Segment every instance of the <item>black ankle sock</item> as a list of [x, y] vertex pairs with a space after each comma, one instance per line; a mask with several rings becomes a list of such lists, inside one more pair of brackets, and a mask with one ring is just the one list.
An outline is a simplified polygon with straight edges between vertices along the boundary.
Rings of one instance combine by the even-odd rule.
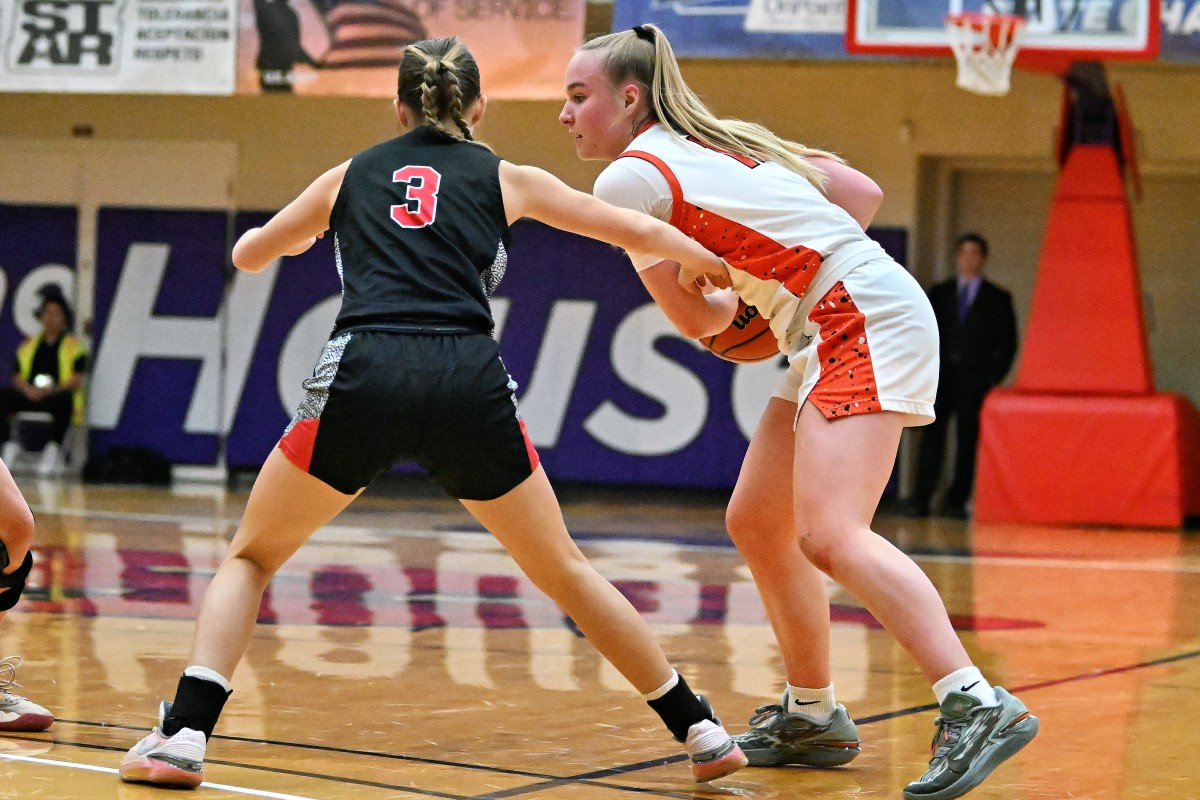
[[224, 705], [230, 694], [218, 684], [212, 681], [184, 675], [179, 682], [175, 699], [168, 714], [162, 724], [161, 733], [166, 736], [172, 736], [184, 727], [204, 732], [206, 739], [210, 738]]
[[650, 706], [661, 718], [677, 741], [682, 742], [686, 740], [689, 728], [694, 724], [703, 720], [714, 719], [687, 684], [683, 677], [679, 676], [678, 683], [662, 696], [654, 700], [647, 701]]

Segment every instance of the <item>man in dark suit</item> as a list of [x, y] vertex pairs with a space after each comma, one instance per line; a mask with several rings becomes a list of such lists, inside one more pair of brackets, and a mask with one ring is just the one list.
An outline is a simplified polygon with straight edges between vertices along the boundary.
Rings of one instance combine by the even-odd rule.
[[1016, 322], [1010, 293], [981, 277], [988, 254], [988, 241], [978, 234], [967, 233], [957, 239], [955, 258], [956, 277], [933, 286], [929, 294], [940, 332], [940, 376], [935, 405], [936, 421], [924, 428], [920, 444], [917, 477], [908, 509], [913, 515], [928, 516], [944, 460], [947, 426], [951, 416], [956, 420], [957, 435], [954, 477], [942, 501], [944, 516], [966, 518], [966, 505], [973, 490], [980, 412], [985, 394], [1002, 381], [1012, 364], [1017, 345]]

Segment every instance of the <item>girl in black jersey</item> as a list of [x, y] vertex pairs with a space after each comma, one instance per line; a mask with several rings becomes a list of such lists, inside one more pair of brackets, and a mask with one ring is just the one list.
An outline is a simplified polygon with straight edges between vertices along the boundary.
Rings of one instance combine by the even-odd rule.
[[233, 261], [240, 270], [259, 271], [281, 256], [302, 253], [328, 230], [333, 231], [344, 304], [295, 417], [264, 464], [229, 552], [206, 592], [199, 615], [191, 662], [179, 682], [175, 701], [160, 705], [159, 726], [128, 752], [119, 769], [123, 780], [195, 787], [202, 782], [205, 746], [230, 691], [229, 680], [248, 645], [264, 590], [276, 572], [310, 535], [344, 509], [373, 478], [401, 459], [418, 461], [502, 543], [525, 573], [563, 609], [607, 659], [640, 691], [689, 754], [694, 778], [707, 782], [743, 767], [745, 758], [706, 705], [670, 666], [647, 625], [625, 598], [590, 566], [567, 534], [557, 500], [521, 423], [511, 381], [499, 358], [487, 298], [505, 270], [509, 223], [525, 215], [566, 230], [706, 270], [723, 262], [682, 233], [645, 215], [613, 207], [567, 186], [543, 170], [507, 163], [470, 138], [486, 107], [474, 58], [455, 38], [423, 41], [408, 47], [401, 63], [395, 108], [403, 134], [327, 171], [262, 228], [249, 231], [234, 246]]

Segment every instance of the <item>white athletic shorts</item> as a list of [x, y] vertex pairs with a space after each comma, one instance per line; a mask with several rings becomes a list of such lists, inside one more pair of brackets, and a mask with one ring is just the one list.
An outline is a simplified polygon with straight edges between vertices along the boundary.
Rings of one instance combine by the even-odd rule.
[[936, 319], [926, 295], [914, 278], [892, 259], [875, 259], [851, 269], [824, 295], [802, 304], [798, 313], [807, 315], [802, 334], [788, 358], [791, 367], [773, 396], [801, 404], [807, 399], [829, 418], [891, 410], [905, 415], [908, 427], [932, 423], [939, 370], [939, 343]]

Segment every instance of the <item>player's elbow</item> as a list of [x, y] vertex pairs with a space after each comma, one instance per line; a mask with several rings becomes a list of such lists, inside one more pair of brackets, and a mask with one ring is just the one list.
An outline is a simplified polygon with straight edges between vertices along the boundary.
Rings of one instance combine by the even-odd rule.
[[239, 270], [253, 273], [262, 271], [270, 261], [261, 258], [256, 255], [254, 245], [258, 229], [251, 229], [239, 239], [233, 248], [231, 258], [233, 265]]
[[862, 223], [864, 228], [868, 226], [883, 203], [884, 195], [882, 188], [870, 178], [864, 177], [856, 189], [853, 203], [854, 207], [853, 216]]
[[714, 319], [707, 322], [707, 324], [696, 326], [696, 331], [691, 338], [705, 338], [718, 335], [722, 333], [730, 327], [729, 323]]
[[874, 181], [868, 178], [867, 183], [870, 184], [863, 189], [866, 196], [866, 202], [871, 206], [873, 210], [877, 210], [882, 204], [884, 197], [883, 189]]
[[694, 324], [694, 323], [677, 324], [676, 328], [683, 337], [691, 339], [699, 339], [712, 334], [707, 332], [705, 326]]
[[866, 182], [868, 185], [863, 188], [864, 197], [863, 200], [864, 206], [867, 210], [870, 218], [873, 218], [883, 204], [884, 196], [883, 189], [876, 183], [872, 180], [868, 178]]
[[263, 262], [252, 259], [244, 253], [239, 253], [235, 247], [232, 259], [233, 265], [238, 269], [245, 272], [256, 273], [263, 270], [268, 262]]
[[676, 315], [672, 321], [679, 333], [686, 338], [699, 339], [720, 333], [727, 327], [705, 316], [690, 314]]

